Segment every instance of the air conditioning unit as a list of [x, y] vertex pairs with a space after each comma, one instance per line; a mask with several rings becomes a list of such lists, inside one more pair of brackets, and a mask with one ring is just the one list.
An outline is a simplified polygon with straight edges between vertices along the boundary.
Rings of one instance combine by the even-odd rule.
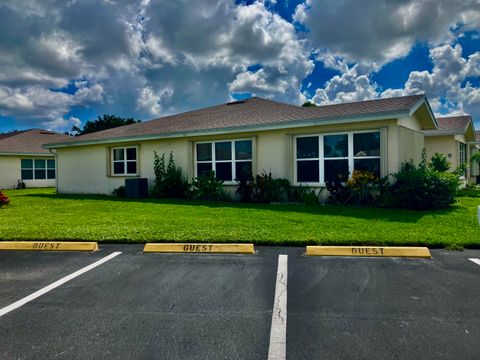
[[129, 179], [125, 179], [125, 197], [128, 198], [140, 199], [141, 198], [147, 198], [148, 196], [148, 179], [146, 178], [133, 178]]

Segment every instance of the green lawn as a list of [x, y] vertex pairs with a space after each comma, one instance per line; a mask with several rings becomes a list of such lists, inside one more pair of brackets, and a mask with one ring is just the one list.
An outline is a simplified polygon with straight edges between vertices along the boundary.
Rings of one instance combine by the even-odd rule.
[[126, 200], [103, 196], [56, 195], [53, 189], [6, 190], [11, 201], [10, 205], [0, 210], [0, 240], [94, 240], [102, 242], [190, 241], [243, 242], [252, 241], [257, 244], [299, 245], [314, 244], [335, 244], [426, 245], [432, 247], [443, 247], [453, 244], [466, 247], [480, 247], [480, 228], [477, 222], [477, 208], [480, 204], [480, 197], [461, 197], [456, 205], [447, 210], [427, 212], [332, 206], [282, 205], [266, 205], [169, 200]]

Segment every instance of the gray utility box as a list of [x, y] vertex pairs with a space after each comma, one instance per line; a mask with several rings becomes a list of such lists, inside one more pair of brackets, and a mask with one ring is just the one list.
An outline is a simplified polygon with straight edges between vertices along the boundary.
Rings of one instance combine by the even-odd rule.
[[132, 178], [130, 179], [125, 179], [125, 197], [128, 198], [133, 198], [137, 199], [142, 198], [147, 198], [148, 196], [148, 179], [146, 178]]

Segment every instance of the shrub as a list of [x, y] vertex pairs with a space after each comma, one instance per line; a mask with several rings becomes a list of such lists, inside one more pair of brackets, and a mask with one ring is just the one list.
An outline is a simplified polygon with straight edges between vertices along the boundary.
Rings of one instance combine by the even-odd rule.
[[307, 186], [301, 186], [291, 187], [288, 190], [288, 201], [291, 202], [301, 203], [313, 205], [319, 203], [319, 194], [313, 189]]
[[444, 155], [440, 153], [436, 152], [431, 158], [429, 165], [435, 170], [441, 172], [445, 172], [449, 170], [451, 166], [450, 162], [448, 162], [447, 157]]
[[455, 202], [455, 198], [460, 186], [460, 180], [458, 174], [438, 171], [429, 163], [426, 162], [426, 157], [424, 151], [421, 163], [417, 166], [411, 161], [402, 164], [401, 169], [395, 174], [393, 174], [394, 180], [393, 184], [384, 187], [382, 195], [387, 196], [392, 198], [392, 204], [394, 207], [418, 210], [438, 209], [447, 207]]
[[190, 187], [187, 178], [183, 176], [181, 168], [176, 166], [173, 156], [173, 152], [170, 153], [168, 164], [166, 164], [165, 155], [159, 156], [155, 150], [154, 153], [154, 165], [155, 181], [153, 193], [156, 197], [163, 198], [184, 198], [188, 197]]
[[254, 196], [255, 201], [261, 203], [268, 203], [281, 201], [285, 201], [288, 199], [287, 192], [290, 185], [289, 180], [282, 178], [274, 179], [271, 173], [265, 173], [256, 176]]
[[225, 201], [230, 200], [230, 196], [223, 188], [223, 181], [217, 180], [214, 171], [210, 171], [204, 175], [199, 176], [193, 180], [193, 196], [198, 199], [205, 200], [223, 200]]
[[0, 208], [1, 208], [9, 204], [10, 202], [10, 201], [7, 195], [1, 191], [0, 192]]
[[125, 193], [126, 191], [125, 186], [119, 186], [119, 187], [113, 190], [112, 194], [115, 196], [123, 198], [125, 197]]
[[240, 197], [240, 201], [247, 202], [269, 203], [289, 200], [290, 183], [287, 179], [281, 178], [274, 179], [271, 173], [263, 173], [254, 177], [252, 173], [245, 173], [235, 179], [237, 181], [238, 185], [236, 192]]
[[372, 192], [378, 189], [378, 180], [379, 180], [375, 174], [369, 171], [355, 170], [352, 175], [352, 177], [346, 182], [347, 186], [350, 190], [352, 200], [359, 205], [371, 205], [373, 202], [373, 196]]
[[236, 194], [240, 196], [240, 202], [252, 202], [254, 198], [255, 184], [255, 179], [252, 172], [244, 172], [234, 180], [237, 180], [238, 186], [236, 192]]
[[346, 205], [351, 199], [353, 195], [351, 189], [343, 184], [340, 180], [336, 180], [331, 182], [326, 182], [326, 187], [329, 192], [329, 197], [326, 202], [339, 205]]

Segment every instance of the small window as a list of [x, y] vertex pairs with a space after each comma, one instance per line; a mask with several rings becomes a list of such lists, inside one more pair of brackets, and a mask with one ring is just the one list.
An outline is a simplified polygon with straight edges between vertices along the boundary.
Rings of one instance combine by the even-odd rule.
[[54, 179], [56, 178], [55, 167], [55, 159], [21, 159], [21, 176], [22, 180], [37, 180]]
[[205, 143], [197, 143], [195, 147], [196, 151], [196, 176], [202, 176], [214, 170], [217, 179], [226, 182], [232, 182], [242, 176], [252, 172], [252, 140], [248, 139], [244, 140], [218, 141]]
[[137, 166], [137, 147], [128, 147], [124, 148], [112, 148], [112, 171], [113, 175], [136, 175], [138, 171]]

